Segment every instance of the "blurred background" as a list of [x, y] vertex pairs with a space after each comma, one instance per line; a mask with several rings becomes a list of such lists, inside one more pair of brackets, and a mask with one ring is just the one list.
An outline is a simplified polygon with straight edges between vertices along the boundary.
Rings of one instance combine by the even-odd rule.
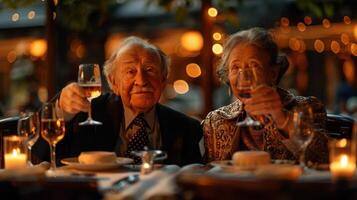
[[169, 83], [162, 96], [161, 102], [173, 108], [201, 119], [211, 110], [229, 104], [232, 100], [228, 92], [228, 87], [218, 81], [215, 74], [215, 66], [222, 52], [222, 45], [229, 34], [244, 29], [257, 26], [271, 29], [282, 52], [288, 56], [290, 65], [280, 85], [298, 95], [315, 96], [325, 104], [328, 112], [356, 116], [357, 110], [357, 72], [356, 67], [357, 57], [357, 4], [352, 0], [137, 0], [0, 0], [0, 117], [17, 115], [21, 111], [37, 110], [45, 102], [53, 98], [66, 84], [77, 80], [78, 64], [83, 63], [99, 63], [101, 67], [123, 38], [134, 35], [146, 38], [164, 50], [172, 59], [171, 72], [169, 78]]

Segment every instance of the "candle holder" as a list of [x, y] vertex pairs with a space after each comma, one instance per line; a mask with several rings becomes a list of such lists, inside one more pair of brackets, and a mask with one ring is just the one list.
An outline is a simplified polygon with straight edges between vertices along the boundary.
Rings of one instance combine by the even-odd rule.
[[27, 164], [27, 152], [26, 141], [26, 137], [22, 136], [19, 136], [13, 135], [11, 136], [5, 136], [4, 139], [4, 159], [5, 169], [17, 169], [26, 168]]
[[163, 160], [167, 158], [167, 154], [163, 151], [159, 150], [144, 150], [142, 151], [132, 151], [131, 154], [141, 157], [142, 162], [140, 170], [141, 174], [148, 174], [152, 172], [154, 168], [154, 161], [156, 161]]
[[333, 180], [348, 180], [352, 178], [355, 172], [356, 164], [356, 151], [355, 144], [350, 140], [345, 139], [341, 139], [339, 140], [332, 140], [329, 142], [330, 164], [330, 170], [332, 177]]

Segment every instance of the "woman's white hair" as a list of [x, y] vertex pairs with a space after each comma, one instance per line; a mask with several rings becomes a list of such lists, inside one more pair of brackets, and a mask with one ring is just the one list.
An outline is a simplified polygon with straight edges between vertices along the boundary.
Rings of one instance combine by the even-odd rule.
[[109, 79], [109, 76], [118, 65], [116, 64], [116, 60], [121, 53], [123, 53], [127, 47], [134, 46], [139, 46], [144, 48], [153, 50], [159, 54], [160, 59], [161, 63], [161, 67], [163, 78], [166, 80], [168, 77], [170, 62], [170, 58], [160, 49], [154, 45], [143, 39], [135, 36], [130, 36], [123, 40], [120, 44], [118, 48], [113, 52], [111, 56], [105, 63], [103, 69], [104, 74], [107, 80], [109, 86], [112, 90], [112, 84]]

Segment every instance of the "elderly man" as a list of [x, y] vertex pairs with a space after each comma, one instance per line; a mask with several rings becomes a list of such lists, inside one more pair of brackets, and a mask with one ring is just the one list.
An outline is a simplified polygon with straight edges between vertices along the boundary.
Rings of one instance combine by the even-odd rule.
[[159, 49], [153, 45], [137, 37], [129, 37], [123, 41], [118, 49], [104, 65], [104, 74], [113, 93], [104, 94], [92, 101], [92, 115], [94, 119], [104, 124], [97, 126], [79, 126], [78, 123], [86, 119], [90, 105], [85, 96], [83, 89], [76, 83], [72, 83], [63, 88], [57, 105], [65, 112], [67, 122], [65, 139], [58, 144], [57, 158], [78, 156], [83, 151], [101, 150], [106, 151], [114, 151], [120, 156], [129, 156], [131, 150], [143, 150], [145, 145], [150, 149], [160, 149], [168, 153], [168, 158], [163, 162], [170, 164], [184, 165], [189, 163], [202, 162], [198, 143], [202, 136], [202, 130], [199, 122], [183, 114], [173, 110], [158, 103], [162, 92], [165, 87], [168, 74], [169, 58]]

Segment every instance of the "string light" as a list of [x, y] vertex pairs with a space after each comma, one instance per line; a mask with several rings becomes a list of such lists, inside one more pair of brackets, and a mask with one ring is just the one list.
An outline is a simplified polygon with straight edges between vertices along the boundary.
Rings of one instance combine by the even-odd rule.
[[209, 16], [212, 17], [216, 17], [218, 14], [218, 12], [216, 8], [212, 7], [207, 10], [209, 11], [207, 11]]
[[213, 45], [212, 48], [212, 52], [217, 55], [220, 55], [223, 51], [223, 46], [220, 44], [217, 43]]
[[213, 33], [212, 38], [217, 41], [221, 40], [222, 38], [222, 34], [218, 32], [214, 32], [216, 33]]
[[336, 41], [332, 41], [331, 44], [331, 48], [332, 52], [336, 53], [335, 54], [339, 53], [340, 49], [340, 44]]
[[324, 42], [318, 39], [316, 41], [315, 39], [314, 46], [315, 50], [319, 53], [322, 53], [324, 51], [325, 47], [324, 43], [322, 43]]

